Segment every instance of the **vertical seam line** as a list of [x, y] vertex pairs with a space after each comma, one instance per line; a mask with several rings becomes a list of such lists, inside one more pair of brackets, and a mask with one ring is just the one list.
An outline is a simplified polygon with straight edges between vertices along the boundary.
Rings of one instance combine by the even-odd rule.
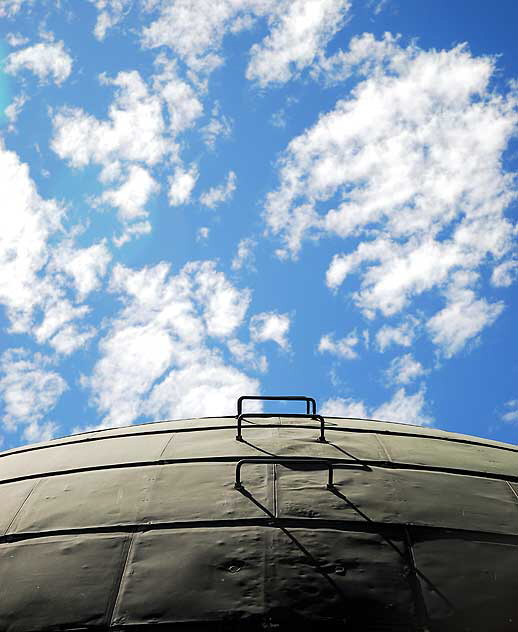
[[509, 488], [514, 496], [517, 501], [518, 499], [518, 494], [510, 483], [510, 482], [506, 480], [505, 482], [506, 482]]
[[127, 568], [134, 545], [135, 535], [135, 530], [126, 538], [125, 551], [121, 556], [121, 562], [119, 576], [114, 584], [112, 596], [106, 612], [106, 619], [108, 627], [110, 627], [114, 624], [113, 619], [117, 606], [119, 605], [121, 590]]
[[161, 460], [166, 450], [172, 441], [176, 433], [174, 431], [170, 433], [172, 434], [171, 435], [166, 443], [163, 448], [159, 455], [158, 460]]
[[5, 531], [6, 536], [15, 522], [22, 509], [25, 505], [32, 494], [35, 490], [42, 482], [43, 478], [39, 478], [36, 482], [31, 488], [15, 513], [15, 514], [9, 523]]
[[380, 447], [388, 462], [392, 462], [392, 458], [387, 447], [380, 436], [376, 433], [374, 433], [374, 435]]

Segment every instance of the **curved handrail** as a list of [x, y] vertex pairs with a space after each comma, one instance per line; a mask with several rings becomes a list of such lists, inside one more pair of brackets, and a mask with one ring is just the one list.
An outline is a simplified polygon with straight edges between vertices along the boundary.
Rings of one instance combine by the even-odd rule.
[[[237, 418], [237, 430], [236, 441], [243, 441], [242, 434], [242, 422], [243, 418], [266, 418], [279, 416], [279, 413], [240, 413]], [[321, 443], [328, 443], [325, 437], [325, 419], [320, 415], [315, 414], [291, 413], [290, 414], [286, 414], [286, 416], [298, 418], [306, 418], [313, 419], [320, 422], [320, 434], [317, 441]]]
[[311, 458], [291, 457], [252, 457], [242, 459], [236, 464], [235, 481], [234, 489], [241, 491], [245, 491], [245, 488], [241, 481], [241, 470], [244, 464], [278, 464], [282, 465], [286, 464], [299, 463], [321, 465], [328, 469], [328, 481], [326, 487], [329, 490], [334, 490], [333, 473], [333, 462], [329, 460]]
[[307, 414], [316, 414], [316, 401], [313, 397], [299, 396], [242, 396], [237, 399], [237, 418], [242, 412], [243, 400], [253, 400], [276, 401], [305, 401], [306, 403]]

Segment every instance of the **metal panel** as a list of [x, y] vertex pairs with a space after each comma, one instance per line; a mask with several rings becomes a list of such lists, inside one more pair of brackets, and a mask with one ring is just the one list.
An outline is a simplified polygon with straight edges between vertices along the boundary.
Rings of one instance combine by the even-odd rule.
[[22, 508], [8, 533], [41, 532], [52, 530], [73, 529], [115, 525], [134, 524], [144, 501], [148, 497], [155, 478], [155, 467], [146, 467], [83, 472], [41, 479], [36, 488]]
[[327, 470], [302, 465], [284, 466], [279, 465], [276, 470], [277, 484], [277, 504], [279, 517], [309, 518], [328, 519], [358, 522], [400, 522], [398, 498], [390, 472], [384, 469], [371, 467], [367, 470], [350, 469], [346, 467], [334, 469], [335, 492], [326, 489], [327, 477]]
[[488, 447], [455, 443], [451, 441], [423, 438], [383, 436], [381, 440], [393, 461], [397, 462], [429, 466], [460, 469], [511, 476], [518, 476], [518, 452]]
[[498, 533], [518, 534], [518, 504], [506, 481], [443, 473], [370, 467], [364, 470], [336, 466], [334, 474], [335, 492], [326, 489], [326, 469], [309, 469], [302, 465], [276, 466], [278, 512], [280, 517], [314, 518], [365, 522], [404, 523], [445, 528], [468, 529]]
[[417, 567], [422, 575], [421, 584], [429, 616], [434, 625], [431, 629], [452, 632], [486, 632], [515, 631], [518, 626], [518, 601], [516, 597], [518, 590], [518, 547], [514, 544], [483, 541], [470, 541], [455, 539], [439, 539], [415, 543], [413, 548]]
[[397, 490], [399, 500], [398, 511], [401, 521], [421, 525], [433, 525], [437, 527], [461, 529], [518, 535], [518, 505], [506, 481], [444, 473], [404, 470], [391, 470], [390, 475]]
[[154, 531], [135, 535], [130, 557], [127, 564], [113, 618], [113, 625], [153, 623], [200, 622], [230, 619], [234, 621], [262, 613], [264, 606], [264, 547], [262, 530], [255, 528], [239, 528], [196, 529], [167, 531]]
[[31, 480], [0, 485], [0, 535], [4, 534], [34, 487], [37, 481]]
[[272, 626], [282, 623], [296, 624], [298, 619], [309, 621], [343, 621], [353, 626], [362, 625], [361, 630], [378, 630], [382, 624], [388, 629], [391, 624], [400, 629], [415, 629], [414, 599], [408, 579], [410, 571], [406, 561], [403, 544], [398, 540], [385, 540], [377, 535], [326, 530], [237, 528], [155, 531], [136, 535], [123, 580], [112, 623], [116, 625], [192, 622], [229, 621], [235, 622], [262, 614]]
[[490, 446], [509, 448], [513, 449], [518, 454], [518, 447], [514, 445], [479, 437], [452, 432], [435, 428], [404, 423], [342, 418], [329, 417], [325, 417], [326, 423], [335, 423], [341, 428], [348, 428], [354, 431], [360, 431], [375, 432], [383, 435], [383, 436], [392, 434], [396, 436], [414, 435], [431, 438], [447, 439], [461, 441], [475, 442]]
[[[194, 520], [232, 520], [244, 518], [265, 517], [264, 511], [234, 489], [235, 463], [220, 463], [200, 462], [160, 466], [155, 470], [156, 480], [148, 497], [149, 501], [143, 507], [140, 522], [149, 523]], [[264, 466], [248, 465], [246, 471], [246, 477], [254, 491], [254, 495], [261, 504], [270, 507], [268, 488], [269, 468]]]
[[415, 630], [415, 603], [410, 581], [411, 570], [406, 558], [404, 544], [397, 538], [384, 538], [377, 534], [357, 533], [326, 529], [285, 529], [274, 530], [269, 557], [270, 569], [268, 601], [282, 607], [289, 619], [285, 623], [303, 620], [343, 622], [345, 629], [368, 631], [373, 630]]
[[0, 480], [3, 480], [53, 472], [135, 462], [143, 462], [157, 460], [170, 438], [168, 434], [160, 435], [123, 437], [117, 439], [89, 442], [77, 444], [54, 446], [31, 452], [24, 452], [0, 457]]
[[109, 535], [83, 535], [35, 539], [14, 543], [0, 545], [0, 629], [5, 632], [22, 632], [99, 625], [106, 625], [109, 613], [117, 588], [126, 541], [124, 537]]
[[261, 455], [265, 449], [268, 454], [275, 448], [274, 439], [275, 428], [244, 428], [243, 434], [244, 442], [236, 441], [236, 427], [229, 429], [222, 429], [194, 432], [180, 432], [176, 433], [164, 452], [164, 458], [168, 459], [195, 458], [204, 458], [228, 456], [244, 457]]
[[[326, 427], [327, 444], [317, 442], [319, 427], [310, 421], [304, 424], [300, 419], [285, 417], [273, 417], [269, 419], [243, 422], [243, 443], [235, 440], [236, 430], [232, 429], [176, 433], [164, 452], [164, 458], [201, 458], [230, 455], [241, 456], [280, 455], [287, 456], [291, 455], [346, 459], [361, 459], [385, 461], [387, 456], [374, 433], [359, 433], [341, 432], [336, 428]], [[282, 425], [278, 427], [264, 427], [266, 423]]]

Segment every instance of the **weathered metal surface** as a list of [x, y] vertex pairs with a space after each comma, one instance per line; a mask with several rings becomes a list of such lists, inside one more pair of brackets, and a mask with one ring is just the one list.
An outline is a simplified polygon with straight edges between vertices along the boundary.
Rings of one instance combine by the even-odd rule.
[[423, 575], [421, 582], [428, 613], [434, 629], [455, 632], [466, 632], [476, 630], [485, 630], [493, 632], [505, 631], [510, 632], [518, 629], [518, 601], [516, 597], [518, 590], [518, 548], [516, 542], [489, 542], [480, 537], [469, 540], [450, 538], [441, 538], [414, 543], [416, 563]]
[[381, 439], [392, 461], [429, 467], [435, 467], [467, 470], [475, 472], [513, 476], [517, 475], [518, 452], [494, 447], [465, 444], [429, 438], [397, 437], [385, 435]]
[[264, 535], [259, 528], [227, 528], [156, 531], [135, 535], [114, 613], [113, 624], [132, 624], [205, 622], [240, 619], [261, 614], [264, 610], [263, 580], [264, 576]]
[[347, 466], [335, 469], [334, 480], [335, 491], [331, 492], [325, 489], [326, 472], [277, 466], [277, 492], [279, 516], [316, 518], [369, 523], [409, 524], [449, 529], [474, 529], [486, 532], [518, 535], [518, 506], [515, 497], [505, 481], [455, 474], [409, 470], [397, 470], [375, 467], [364, 469], [351, 469]]
[[[326, 419], [326, 443], [316, 442], [321, 430], [315, 421], [287, 416], [243, 420], [243, 441], [236, 441], [236, 419], [221, 418], [167, 422], [89, 433], [0, 454], [0, 631], [19, 632], [89, 629], [104, 630], [148, 626], [197, 626], [201, 629], [288, 629], [291, 625], [356, 630], [510, 631], [518, 628], [514, 594], [518, 585], [518, 447], [423, 428], [358, 420]], [[234, 489], [237, 462], [258, 457], [271, 462], [243, 464], [241, 491]], [[334, 487], [327, 489], [328, 463], [332, 464]], [[299, 458], [303, 461], [273, 464], [272, 458]]]
[[95, 441], [80, 443], [50, 445], [44, 449], [36, 451], [29, 451], [10, 454], [0, 458], [0, 481], [29, 477], [36, 477], [54, 473], [127, 464], [151, 462], [158, 460], [171, 437], [171, 434], [124, 437], [101, 441]]
[[67, 629], [90, 626], [107, 625], [111, 615], [110, 608], [118, 588], [118, 582], [126, 550], [127, 536], [93, 534], [92, 535], [78, 534], [32, 539], [14, 543], [0, 544], [0, 630], [7, 632], [19, 632], [48, 630], [60, 627]]
[[35, 488], [21, 508], [8, 531], [9, 534], [22, 533], [33, 533], [121, 525], [135, 525], [154, 482], [155, 468], [143, 467], [137, 468], [90, 471], [51, 477], [41, 479], [35, 483]]
[[5, 484], [0, 487], [0, 499], [1, 503], [0, 518], [0, 535], [5, 534], [17, 513], [27, 499], [35, 484], [33, 480]]
[[[157, 469], [155, 483], [143, 508], [142, 523], [226, 520], [264, 518], [264, 513], [261, 509], [234, 490], [234, 477], [235, 465], [231, 463], [215, 463], [199, 462], [165, 466]], [[254, 483], [256, 497], [261, 504], [269, 505], [266, 485], [268, 473], [264, 468], [251, 467], [249, 474]]]

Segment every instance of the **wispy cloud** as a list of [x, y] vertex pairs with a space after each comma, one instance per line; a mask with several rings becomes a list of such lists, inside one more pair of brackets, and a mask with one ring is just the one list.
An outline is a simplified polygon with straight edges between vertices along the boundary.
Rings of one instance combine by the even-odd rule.
[[58, 42], [42, 42], [32, 46], [14, 52], [7, 56], [4, 68], [5, 72], [11, 74], [15, 74], [23, 70], [28, 70], [34, 73], [39, 79], [42, 84], [52, 80], [58, 85], [62, 83], [69, 77], [72, 70], [72, 58], [65, 50], [63, 41]]
[[370, 407], [362, 401], [358, 401], [350, 398], [336, 398], [325, 401], [321, 409], [323, 415], [342, 417], [364, 418], [422, 425], [429, 425], [433, 423], [433, 418], [426, 411], [425, 392], [423, 388], [412, 394], [408, 394], [403, 387], [396, 391], [391, 399], [377, 407]]
[[230, 170], [228, 173], [225, 182], [209, 189], [200, 196], [200, 202], [205, 206], [214, 209], [224, 203], [231, 199], [236, 188], [237, 177], [234, 171]]
[[336, 340], [332, 334], [327, 334], [321, 337], [318, 347], [318, 351], [321, 353], [328, 353], [347, 359], [356, 359], [358, 355], [357, 347], [360, 341], [360, 339], [355, 331], [349, 333], [346, 337]]
[[252, 340], [256, 342], [262, 342], [273, 341], [282, 349], [286, 351], [290, 347], [288, 338], [288, 334], [291, 324], [291, 319], [288, 313], [282, 314], [275, 312], [264, 312], [253, 316], [250, 322], [250, 332]]
[[24, 439], [31, 441], [49, 439], [57, 432], [57, 424], [49, 420], [43, 421], [44, 417], [52, 411], [62, 395], [68, 388], [66, 382], [56, 371], [52, 370], [49, 358], [39, 354], [31, 354], [26, 350], [18, 348], [6, 351], [0, 358], [0, 392], [4, 405], [4, 411], [3, 422], [10, 432], [22, 427]]

